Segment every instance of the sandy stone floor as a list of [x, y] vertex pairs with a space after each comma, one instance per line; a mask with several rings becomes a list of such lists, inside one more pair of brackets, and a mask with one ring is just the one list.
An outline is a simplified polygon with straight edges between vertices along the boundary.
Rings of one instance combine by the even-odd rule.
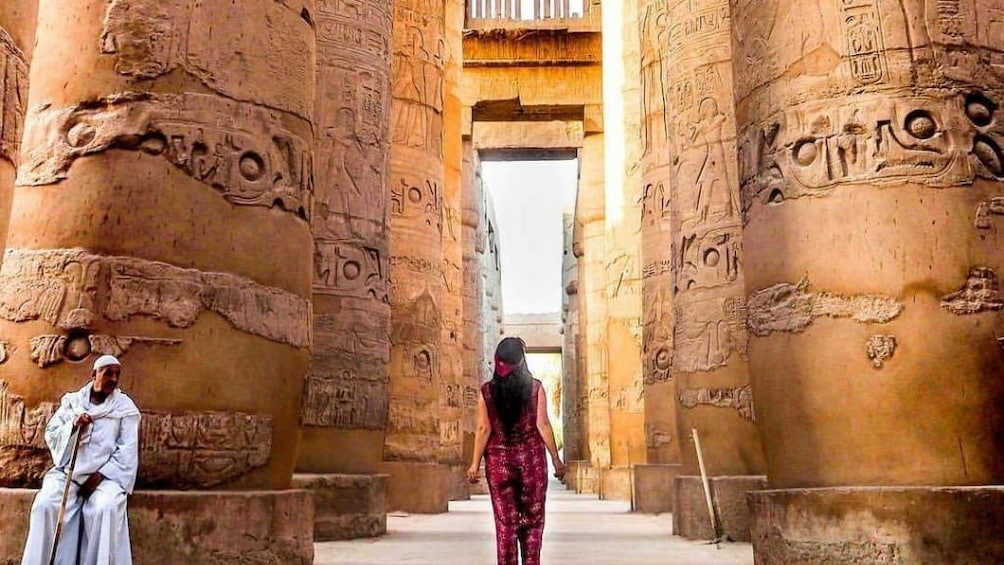
[[[570, 494], [561, 485], [553, 485], [549, 493], [542, 565], [646, 564], [753, 564], [752, 545], [741, 543], [722, 544], [718, 547], [704, 543], [688, 541], [669, 535], [672, 517], [668, 514], [656, 516], [628, 513], [628, 503], [600, 501], [594, 496]], [[388, 535], [374, 540], [319, 543], [315, 545], [315, 565], [343, 564], [367, 565], [409, 563], [416, 564], [494, 564], [494, 528], [488, 496], [476, 496], [471, 501], [451, 502], [449, 513], [441, 515], [388, 516]]]

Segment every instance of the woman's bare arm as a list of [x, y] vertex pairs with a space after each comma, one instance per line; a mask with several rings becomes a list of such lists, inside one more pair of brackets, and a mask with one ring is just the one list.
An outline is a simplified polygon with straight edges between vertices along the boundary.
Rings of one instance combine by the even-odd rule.
[[467, 473], [468, 479], [473, 483], [477, 482], [479, 478], [480, 464], [486, 448], [491, 429], [487, 409], [483, 395], [478, 395], [478, 422], [475, 435], [474, 450], [472, 461]]
[[536, 420], [537, 428], [551, 457], [552, 463], [555, 469], [555, 476], [560, 479], [564, 478], [565, 470], [564, 465], [558, 452], [552, 426], [550, 422], [547, 410], [547, 398], [542, 385], [538, 383], [534, 383], [540, 388], [537, 395]]

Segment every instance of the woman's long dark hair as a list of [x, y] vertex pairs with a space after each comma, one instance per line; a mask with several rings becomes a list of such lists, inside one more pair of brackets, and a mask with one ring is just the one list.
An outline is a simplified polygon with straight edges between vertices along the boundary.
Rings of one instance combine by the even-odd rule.
[[490, 382], [490, 388], [494, 406], [506, 434], [510, 434], [523, 413], [531, 404], [533, 378], [527, 366], [525, 355], [525, 344], [520, 338], [509, 337], [502, 340], [496, 348], [496, 360], [515, 368], [507, 375], [501, 375], [497, 364], [493, 378]]

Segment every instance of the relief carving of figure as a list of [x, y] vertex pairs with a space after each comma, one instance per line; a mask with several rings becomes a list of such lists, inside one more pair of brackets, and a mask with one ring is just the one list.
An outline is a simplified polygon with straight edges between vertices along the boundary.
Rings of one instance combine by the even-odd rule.
[[681, 201], [681, 213], [684, 226], [695, 224], [704, 225], [713, 225], [735, 218], [739, 209], [738, 198], [735, 191], [734, 181], [729, 175], [723, 137], [723, 129], [726, 124], [726, 118], [719, 108], [716, 99], [707, 96], [699, 103], [697, 120], [690, 125], [687, 142], [695, 150], [687, 154], [679, 164], [681, 178], [693, 181], [697, 192], [689, 201]]

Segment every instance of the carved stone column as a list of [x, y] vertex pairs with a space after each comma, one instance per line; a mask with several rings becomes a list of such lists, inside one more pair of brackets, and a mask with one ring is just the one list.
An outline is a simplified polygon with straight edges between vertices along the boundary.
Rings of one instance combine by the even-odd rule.
[[391, 226], [390, 250], [391, 320], [390, 402], [383, 468], [390, 474], [389, 508], [414, 512], [446, 512], [448, 499], [448, 471], [437, 462], [440, 446], [440, 402], [443, 366], [442, 335], [444, 303], [443, 241], [444, 225], [444, 176], [443, 151], [444, 67], [447, 55], [444, 40], [445, 1], [394, 0], [392, 136], [390, 188]]
[[670, 86], [665, 94], [670, 122], [669, 154], [672, 159], [670, 221], [673, 322], [673, 373], [677, 395], [678, 436], [685, 439], [680, 447], [683, 476], [676, 478], [673, 532], [688, 538], [707, 539], [715, 535], [708, 521], [692, 430], [698, 430], [708, 475], [729, 478], [716, 480], [722, 532], [736, 540], [749, 540], [749, 519], [744, 502], [746, 490], [763, 486], [763, 478], [750, 478], [763, 473], [763, 455], [757, 430], [748, 369], [743, 276], [741, 271], [743, 247], [737, 172], [729, 8], [727, 0], [671, 1], [668, 16], [665, 84]]
[[986, 512], [986, 504], [1000, 506], [1004, 476], [1004, 447], [999, 438], [1004, 403], [1000, 275], [1004, 257], [999, 215], [1004, 191], [1004, 131], [1000, 106], [1003, 96], [1001, 3], [988, 0], [809, 2], [735, 0], [733, 10], [740, 178], [745, 219], [744, 239], [750, 334], [749, 359], [771, 490], [751, 496], [757, 562], [1000, 562], [1004, 557], [998, 517]]
[[[573, 249], [574, 213], [564, 213], [563, 224], [562, 300], [563, 304], [562, 313], [563, 363], [562, 406], [563, 419], [562, 430], [564, 447], [563, 454], [566, 465], [582, 458], [581, 442], [583, 422], [580, 418], [578, 402], [581, 388], [576, 367], [578, 355], [576, 349], [576, 334], [578, 330], [578, 270], [577, 259]], [[574, 490], [574, 485], [568, 485], [569, 489]]]
[[463, 321], [462, 327], [463, 363], [462, 387], [464, 411], [463, 418], [464, 462], [469, 463], [473, 450], [474, 432], [477, 425], [477, 400], [480, 395], [480, 387], [485, 359], [482, 334], [484, 284], [479, 253], [484, 247], [481, 229], [485, 206], [480, 160], [471, 140], [466, 138], [463, 145], [462, 205], [461, 209], [463, 261], [462, 265]]
[[330, 503], [340, 497], [320, 492], [317, 499], [315, 540], [322, 541], [383, 534], [386, 530], [386, 512], [378, 503], [385, 500], [386, 480], [375, 477], [381, 463], [387, 418], [390, 311], [388, 287], [388, 197], [387, 190], [391, 96], [390, 82], [391, 0], [368, 0], [356, 3], [319, 2], [314, 17], [317, 27], [315, 198], [313, 217], [314, 250], [313, 277], [314, 344], [302, 404], [303, 438], [296, 468], [298, 473], [360, 475], [351, 477], [297, 477], [297, 485], [333, 492], [349, 492], [363, 500], [354, 508], [366, 508], [365, 513], [348, 515]]
[[642, 344], [641, 211], [641, 175], [637, 165], [642, 150], [638, 133], [640, 126], [640, 64], [637, 2], [624, 2], [615, 7], [610, 5], [604, 13], [604, 99], [604, 161], [606, 256], [604, 263], [604, 283], [606, 302], [606, 337], [610, 422], [610, 468], [603, 471], [601, 498], [613, 500], [632, 500], [632, 465], [645, 462]]
[[26, 0], [18, 2], [6, 2], [0, 9], [0, 94], [0, 249], [4, 248], [7, 232], [17, 166], [20, 152], [25, 114], [28, 98], [28, 73], [34, 42], [36, 26], [37, 0]]
[[640, 34], [641, 172], [642, 292], [643, 298], [642, 349], [646, 454], [648, 467], [645, 471], [652, 487], [635, 489], [637, 507], [656, 512], [669, 512], [672, 508], [672, 484], [680, 465], [680, 444], [676, 420], [676, 388], [671, 368], [673, 355], [672, 237], [670, 231], [671, 164], [670, 145], [671, 126], [666, 107], [672, 91], [669, 80], [668, 39], [669, 0], [647, 0], [640, 5], [638, 19]]
[[[249, 532], [276, 519], [292, 491], [264, 492], [289, 487], [299, 440], [300, 400], [311, 346], [311, 232], [315, 38], [312, 2], [203, 3], [186, 0], [47, 0], [39, 5], [37, 46], [19, 176], [12, 209], [7, 251], [0, 275], [0, 332], [7, 352], [0, 368], [0, 412], [6, 419], [0, 452], [3, 483], [33, 486], [51, 461], [40, 431], [62, 393], [82, 386], [94, 355], [109, 353], [122, 357], [122, 386], [143, 410], [139, 486], [172, 489], [253, 489], [264, 503], [241, 523]], [[233, 536], [236, 552], [261, 561], [309, 562], [313, 553], [309, 532], [292, 540], [278, 536], [263, 543], [230, 530], [206, 536]], [[211, 553], [212, 539], [196, 546], [163, 548], [159, 557], [174, 562], [227, 563], [227, 555]], [[196, 491], [165, 508], [164, 520], [187, 508], [194, 514], [212, 506], [212, 495]], [[312, 506], [303, 504], [282, 519], [311, 519]]]
[[503, 329], [503, 308], [501, 288], [501, 269], [498, 230], [494, 204], [488, 191], [484, 191], [485, 197], [485, 215], [483, 219], [484, 239], [484, 250], [482, 254], [482, 266], [484, 295], [483, 310], [483, 343], [484, 359], [482, 363], [483, 372], [481, 378], [482, 383], [490, 381], [493, 377], [494, 371], [493, 359], [496, 348], [502, 337]]
[[464, 0], [446, 0], [445, 32], [444, 107], [443, 119], [444, 151], [444, 191], [443, 267], [445, 284], [443, 304], [441, 385], [440, 398], [440, 441], [439, 462], [450, 469], [450, 500], [469, 499], [469, 492], [464, 457], [463, 442], [465, 430], [462, 424], [465, 412], [476, 411], [476, 406], [471, 408], [463, 393], [464, 388], [462, 327], [463, 323], [463, 273], [462, 212], [463, 151], [462, 124], [463, 106], [460, 99], [460, 77], [462, 70], [463, 49], [462, 45], [465, 14]]
[[593, 474], [611, 465], [609, 387], [607, 371], [605, 264], [606, 260], [604, 162], [604, 138], [602, 133], [587, 131], [579, 157], [580, 168], [579, 193], [576, 204], [576, 217], [581, 226], [583, 256], [579, 260], [579, 276], [581, 297], [580, 317], [584, 335], [584, 365], [588, 395], [588, 407], [587, 426], [590, 463]]

